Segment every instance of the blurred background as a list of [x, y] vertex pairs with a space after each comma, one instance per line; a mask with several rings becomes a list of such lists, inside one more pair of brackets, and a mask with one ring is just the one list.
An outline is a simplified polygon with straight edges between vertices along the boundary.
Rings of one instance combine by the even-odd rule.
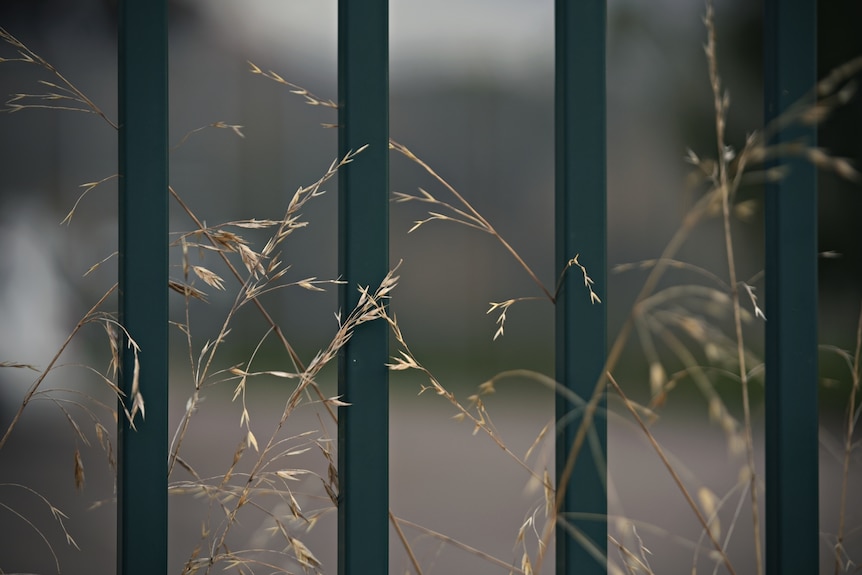
[[[546, 0], [392, 0], [390, 12], [391, 136], [428, 163], [476, 206], [549, 286], [559, 274], [553, 267], [553, 2]], [[320, 178], [337, 153], [334, 110], [307, 105], [283, 86], [249, 72], [249, 61], [327, 99], [336, 97], [336, 3], [307, 0], [172, 0], [170, 48], [171, 184], [201, 219], [212, 225], [229, 220], [280, 218], [293, 191]], [[109, 180], [83, 197], [70, 224], [59, 225], [84, 188], [117, 172], [114, 128], [91, 113], [28, 110], [0, 116], [0, 270], [0, 360], [44, 366], [84, 312], [116, 279], [114, 258], [84, 278], [84, 272], [116, 250], [116, 181]], [[687, 185], [686, 148], [703, 157], [714, 156], [714, 118], [705, 57], [702, 1], [608, 2], [608, 260], [611, 267], [656, 257], [702, 191]], [[489, 302], [539, 294], [534, 284], [492, 237], [444, 221], [406, 233], [424, 215], [420, 205], [391, 204], [391, 259], [402, 278], [391, 305], [416, 356], [461, 398], [501, 370], [520, 369], [553, 372], [553, 309], [543, 301], [519, 303], [507, 315], [505, 337], [493, 341], [496, 315], [486, 315]], [[392, 375], [392, 511], [518, 565], [517, 529], [541, 502], [542, 494], [528, 489], [527, 475], [466, 424], [448, 420], [454, 409], [430, 394], [415, 397], [421, 382], [412, 376]], [[114, 568], [112, 475], [96, 450], [80, 443], [54, 405], [34, 404], [1, 454], [0, 481], [36, 487], [67, 513], [81, 552], [66, 547], [42, 505], [21, 488], [0, 489], [0, 500], [34, 520], [59, 554], [64, 572], [110, 573]], [[116, 119], [116, 3], [109, 0], [4, 0], [0, 5], [0, 24], [87, 94], [112, 119]], [[692, 551], [669, 536], [697, 532], [696, 522], [638, 432], [619, 416], [610, 418], [609, 464], [614, 511], [664, 528], [644, 535], [656, 572], [690, 572]], [[824, 173], [820, 181], [820, 249], [838, 256], [821, 259], [821, 342], [852, 350], [862, 294], [862, 243], [854, 233], [862, 208], [859, 186]], [[717, 1], [719, 65], [732, 99], [727, 138], [737, 149], [762, 123], [761, 3], [738, 0]], [[707, 485], [722, 496], [736, 485], [742, 458], [729, 452], [722, 431], [708, 422], [706, 401], [683, 380], [671, 397], [654, 431], [673, 447], [690, 470], [692, 485]], [[309, 225], [284, 244], [283, 260], [292, 266], [289, 278], [336, 278], [336, 181], [302, 211]], [[263, 299], [302, 358], [309, 360], [335, 332], [336, 290], [323, 293], [281, 290]], [[532, 381], [515, 381], [487, 400], [500, 432], [522, 455], [552, 414], [553, 395]], [[198, 466], [223, 474], [242, 435], [229, 388], [213, 388], [189, 439]], [[842, 0], [820, 3], [818, 61], [820, 75], [862, 53], [862, 4]], [[839, 428], [849, 388], [848, 371], [834, 355], [823, 354], [824, 492], [835, 494]], [[39, 535], [13, 513], [0, 513], [0, 569], [52, 573], [55, 564]], [[104, 335], [95, 327], [75, 341], [46, 385], [100, 393], [81, 363], [105, 370], [109, 357]], [[762, 292], [762, 188], [742, 192], [754, 210], [735, 224], [739, 274]], [[818, 143], [836, 155], [862, 161], [862, 106], [858, 97], [821, 125]], [[410, 533], [429, 573], [506, 571], [416, 531]], [[217, 363], [219, 370], [247, 360], [267, 330], [256, 314], [244, 308]], [[705, 223], [679, 256], [727, 277], [718, 219]], [[184, 495], [172, 526], [172, 567], [178, 572], [197, 540], [201, 525], [193, 499]], [[609, 273], [607, 302], [611, 337], [627, 315], [645, 272]], [[233, 297], [200, 284], [212, 304], [194, 306], [195, 353], [218, 332]], [[37, 81], [54, 79], [35, 66], [0, 62], [0, 96], [45, 92]], [[449, 202], [446, 190], [397, 153], [391, 157], [391, 189], [414, 194], [420, 186]], [[187, 344], [177, 331], [171, 385], [176, 423], [192, 390]], [[633, 397], [649, 400], [649, 372], [641, 347], [634, 341], [618, 374]], [[0, 413], [4, 431], [34, 372], [8, 369], [0, 371]], [[308, 537], [326, 572], [333, 572], [334, 513], [328, 513]], [[252, 390], [262, 431], [276, 414], [279, 386], [269, 381]], [[750, 560], [750, 521], [743, 513], [731, 548], [741, 561]], [[275, 340], [263, 342], [259, 366], [290, 367]], [[86, 455], [88, 484], [75, 494], [72, 453], [79, 447]], [[178, 206], [172, 205], [171, 230], [178, 234], [195, 228]], [[719, 390], [738, 417], [738, 386], [719, 381]], [[822, 531], [834, 533], [838, 508], [826, 501]], [[391, 572], [404, 572], [407, 559], [394, 541]], [[187, 133], [216, 122], [242, 126], [243, 139], [227, 128]], [[324, 426], [310, 413], [297, 417], [295, 430]], [[748, 344], [758, 354], [763, 328], [752, 321]], [[762, 385], [753, 385], [755, 418], [762, 418]], [[240, 546], [262, 536], [251, 519]], [[858, 492], [848, 525], [862, 526]], [[174, 248], [172, 277], [181, 280], [180, 251]], [[176, 296], [172, 314], [185, 322], [182, 297]], [[224, 274], [211, 254], [202, 265]], [[669, 276], [666, 285], [692, 279], [683, 274]], [[3, 44], [0, 57], [13, 58], [16, 50]], [[248, 232], [251, 241], [265, 241], [265, 235]], [[322, 385], [334, 391], [331, 372]]]

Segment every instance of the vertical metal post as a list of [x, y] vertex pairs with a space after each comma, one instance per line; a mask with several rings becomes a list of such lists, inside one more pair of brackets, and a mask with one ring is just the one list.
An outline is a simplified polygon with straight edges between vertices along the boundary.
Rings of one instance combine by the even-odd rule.
[[[389, 203], [388, 162], [388, 0], [338, 0], [338, 44], [339, 154], [344, 155], [367, 144], [368, 148], [339, 173], [339, 272], [346, 285], [341, 286], [340, 307], [347, 313], [356, 306], [359, 297], [357, 286], [377, 287], [388, 272], [388, 207]], [[382, 320], [361, 325], [342, 351], [339, 361], [339, 393], [350, 406], [339, 408], [338, 439], [339, 502], [338, 517], [338, 573], [342, 575], [369, 572], [386, 573], [388, 569], [388, 376], [388, 327]]]
[[[786, 178], [767, 187], [765, 219], [766, 247], [766, 463], [766, 573], [787, 575], [818, 572], [818, 525], [817, 278], [817, 188], [815, 167], [799, 159], [781, 159], [790, 170]], [[816, 81], [816, 0], [766, 0], [764, 24], [765, 120], [770, 121], [813, 88]], [[780, 131], [771, 143], [775, 144], [804, 138], [808, 145], [816, 145], [816, 130], [812, 127], [795, 127]]]
[[167, 462], [168, 440], [167, 424], [168, 320], [168, 203], [167, 0], [121, 0], [119, 4], [119, 180], [120, 184], [119, 291], [120, 321], [141, 349], [137, 359], [123, 337], [120, 375], [125, 409], [132, 410], [135, 379], [145, 403], [145, 413], [139, 413], [132, 429], [120, 411], [118, 436], [118, 573], [125, 575], [150, 575], [167, 571]]
[[[594, 282], [597, 295], [604, 301], [606, 286], [606, 111], [605, 66], [606, 0], [584, 0], [576, 2], [556, 0], [556, 40], [556, 148], [555, 261], [557, 270], [563, 270], [569, 260], [579, 254], [579, 262], [585, 266]], [[585, 290], [579, 268], [569, 269], [556, 303], [556, 379], [586, 401], [592, 396], [595, 384], [602, 377], [606, 356], [606, 306], [592, 303]], [[586, 447], [580, 452], [568, 484], [560, 485], [561, 473], [571, 450], [575, 434], [583, 417], [576, 417], [557, 435], [556, 454], [557, 488], [566, 490], [561, 514], [606, 556], [607, 519], [580, 519], [566, 514], [587, 513], [602, 517], [607, 513], [606, 484], [606, 420], [600, 416], [593, 422], [599, 441], [601, 454]], [[556, 542], [557, 574], [605, 574], [607, 566], [600, 562], [562, 526], [558, 524]], [[556, 400], [556, 416], [559, 421], [577, 407], [558, 393]]]

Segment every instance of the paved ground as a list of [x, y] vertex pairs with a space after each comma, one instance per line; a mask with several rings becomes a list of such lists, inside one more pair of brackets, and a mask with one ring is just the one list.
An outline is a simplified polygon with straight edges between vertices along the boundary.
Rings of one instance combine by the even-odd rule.
[[[521, 561], [515, 543], [520, 525], [541, 503], [541, 493], [527, 491], [527, 475], [482, 433], [472, 436], [470, 425], [449, 419], [453, 412], [438, 396], [404, 397], [394, 401], [391, 420], [391, 508], [399, 516], [434, 529], [507, 562]], [[73, 448], [66, 424], [32, 414], [2, 453], [0, 502], [25, 514], [51, 541], [59, 557], [63, 573], [113, 574], [115, 553], [114, 503], [110, 501], [112, 485], [110, 474], [96, 450], [83, 449], [87, 486], [80, 494], [73, 487]], [[617, 417], [611, 419], [609, 458], [612, 511], [645, 522], [637, 528], [656, 573], [691, 573], [693, 551], [684, 544], [700, 536], [699, 527], [649, 445], [628, 423]], [[685, 465], [684, 479], [693, 491], [705, 484], [721, 496], [731, 490], [738, 480], [740, 464], [728, 454], [719, 430], [682, 422], [661, 421], [655, 429], [658, 436]], [[213, 399], [205, 403], [188, 439], [189, 456], [202, 475], [224, 471], [240, 438], [238, 406], [227, 406]], [[0, 565], [7, 572], [57, 572], [51, 555], [37, 533], [7, 510], [0, 510]], [[501, 433], [515, 453], [523, 454], [551, 413], [550, 396], [509, 402], [500, 394], [489, 399], [489, 408]], [[463, 573], [507, 574], [506, 569], [405, 527], [426, 574]], [[178, 573], [197, 541], [206, 507], [200, 499], [180, 495], [171, 501], [171, 573]], [[298, 535], [321, 560], [327, 573], [334, 573], [334, 513], [326, 514], [311, 533]], [[835, 533], [837, 522], [836, 503], [839, 481], [833, 457], [823, 455], [821, 483], [824, 500], [820, 529]], [[746, 512], [747, 496], [729, 546], [738, 573], [752, 573], [751, 516]], [[82, 551], [68, 549], [44, 506], [22, 488], [7, 485], [14, 482], [32, 487], [47, 496], [70, 517], [66, 522]], [[233, 547], [266, 545], [266, 534], [259, 516], [246, 515]], [[259, 442], [264, 440], [275, 402], [256, 400], [249, 405]], [[847, 526], [858, 529], [862, 524], [862, 498], [856, 482]], [[390, 573], [405, 573], [410, 567], [398, 542], [393, 538]], [[287, 435], [321, 426], [310, 413], [302, 413], [292, 421]], [[722, 537], [726, 536], [740, 493], [729, 497], [722, 515]], [[862, 538], [858, 530], [848, 546], [855, 559], [862, 557]], [[300, 505], [307, 511], [320, 502], [315, 498], [297, 494]], [[702, 551], [697, 572], [710, 574], [712, 564]], [[315, 480], [297, 484], [297, 493], [320, 490]], [[308, 453], [305, 462], [325, 474], [320, 457]], [[88, 509], [94, 499], [109, 499], [103, 506]], [[824, 558], [822, 572], [832, 572], [831, 564]], [[862, 469], [857, 458], [856, 479]]]

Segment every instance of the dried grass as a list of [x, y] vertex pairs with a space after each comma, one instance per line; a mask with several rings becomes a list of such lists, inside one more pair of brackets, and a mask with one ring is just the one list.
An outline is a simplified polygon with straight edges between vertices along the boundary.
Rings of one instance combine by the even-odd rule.
[[[755, 467], [749, 385], [763, 370], [759, 359], [747, 346], [744, 325], [767, 319], [756, 298], [756, 279], [738, 279], [732, 220], [750, 218], [754, 204], [737, 200], [738, 190], [745, 185], [788, 177], [786, 171], [766, 165], [774, 157], [799, 157], [849, 180], [861, 181], [851, 162], [802, 141], [775, 145], [768, 143], [773, 133], [793, 124], [818, 125], [855, 93], [850, 79], [862, 69], [862, 58], [846, 63], [817, 84], [810, 97], [746, 139], [739, 152], [724, 140], [730, 100], [719, 73], [713, 5], [708, 1], [704, 22], [707, 34], [705, 49], [714, 106], [716, 147], [713, 159], [689, 149], [685, 159], [694, 169], [688, 183], [704, 189], [658, 258], [616, 266], [616, 273], [647, 272], [630, 314], [610, 348], [604, 371], [588, 398], [577, 397], [547, 375], [527, 370], [507, 371], [481, 383], [474, 394], [461, 400], [418, 360], [387, 303], [399, 281], [395, 267], [378, 286], [353, 286], [361, 294], [356, 308], [337, 314], [332, 337], [305, 363], [261, 298], [275, 291], [295, 288], [317, 293], [343, 281], [293, 273], [282, 261], [281, 248], [288, 238], [308, 225], [300, 212], [345, 165], [360, 158], [364, 147], [335, 160], [316, 182], [296, 190], [281, 216], [207, 225], [173, 187], [168, 192], [190, 221], [192, 229], [178, 234], [170, 246], [182, 254], [182, 279], [171, 279], [168, 287], [183, 298], [183, 320], [172, 324], [183, 336], [188, 357], [189, 396], [171, 441], [169, 461], [170, 495], [196, 497], [208, 508], [198, 544], [190, 551], [182, 573], [211, 573], [217, 566], [242, 572], [320, 572], [323, 565], [301, 537], [337, 505], [338, 479], [332, 443], [325, 424], [336, 420], [334, 407], [348, 407], [339, 397], [326, 397], [317, 381], [360, 325], [373, 321], [387, 322], [398, 348], [388, 367], [393, 371], [417, 371], [426, 379], [419, 393], [430, 392], [449, 403], [457, 419], [471, 422], [474, 434], [483, 434], [523, 472], [526, 484], [542, 494], [512, 535], [519, 560], [507, 562], [473, 546], [389, 513], [390, 521], [416, 574], [423, 572], [404, 527], [517, 574], [540, 573], [557, 526], [561, 526], [612, 573], [653, 573], [648, 546], [638, 531], [660, 534], [662, 528], [621, 518], [565, 516], [561, 509], [565, 489], [556, 489], [543, 452], [561, 426], [580, 421], [560, 481], [565, 486], [584, 445], [601, 455], [593, 422], [609, 385], [655, 451], [702, 529], [697, 540], [661, 533], [692, 551], [692, 574], [704, 549], [711, 562], [737, 573], [727, 554], [735, 528], [746, 506], [751, 517], [757, 565], [746, 570], [762, 573], [758, 472]], [[679, 385], [690, 379], [706, 400], [708, 418], [724, 432], [729, 451], [744, 456], [740, 483], [721, 496], [702, 484], [692, 496], [677, 464], [656, 439], [650, 427]], [[95, 397], [65, 397], [41, 387], [74, 337], [89, 323], [99, 323], [107, 333], [110, 361], [105, 371], [87, 368], [116, 398], [124, 395], [115, 383], [122, 326], [103, 307], [115, 289], [113, 285], [83, 317], [45, 368], [5, 360], [0, 367], [31, 370], [39, 373], [0, 440], [1, 451], [28, 406], [35, 399], [51, 400], [69, 424], [77, 441], [90, 446], [88, 429], [115, 468], [111, 436], [99, 412], [134, 423], [146, 405], [137, 385], [137, 360], [130, 408], [125, 414]], [[538, 293], [489, 303], [488, 314], [497, 313], [495, 340], [503, 336], [508, 310], [518, 302], [544, 300], [553, 305], [572, 268], [577, 269], [591, 304], [602, 305], [585, 264], [574, 253], [552, 288], [544, 284], [523, 257], [457, 189], [403, 144], [391, 140], [389, 149], [422, 169], [452, 198], [448, 201], [421, 187], [416, 194], [394, 192], [393, 202], [428, 205], [427, 216], [415, 222], [409, 233], [433, 222], [453, 223], [491, 235], [533, 282]], [[543, 427], [523, 456], [510, 449], [493, 420], [484, 398], [509, 378], [520, 378], [566, 395], [575, 407], [567, 420]], [[238, 441], [227, 470], [208, 477], [197, 470], [185, 443], [208, 392], [227, 386], [239, 410]], [[42, 107], [93, 113], [116, 129], [117, 125], [56, 69], [0, 27], [0, 39], [16, 49], [18, 56], [1, 62], [38, 66], [54, 79], [39, 83], [51, 91], [43, 94], [15, 94], [6, 104], [8, 113]], [[858, 397], [862, 320], [860, 315], [855, 354], [835, 349], [847, 362], [851, 380], [845, 427], [840, 521], [833, 541], [836, 574], [856, 566], [846, 549], [845, 511], [856, 428], [862, 409]], [[728, 270], [720, 273], [677, 258], [693, 231], [711, 217], [720, 217]], [[631, 335], [636, 334], [648, 364], [649, 406], [631, 402], [613, 375]], [[265, 329], [246, 361], [225, 366], [221, 359], [240, 310], [249, 303], [257, 309]], [[284, 399], [277, 422], [266, 430], [255, 418], [247, 400], [253, 381], [274, 380], [284, 383]], [[197, 283], [234, 297], [216, 334], [200, 342], [192, 306], [209, 305], [207, 294]], [[614, 562], [577, 528], [574, 519], [611, 519], [617, 530], [607, 536], [619, 559]], [[249, 62], [251, 73], [285, 86], [309, 105], [335, 110], [338, 105]], [[285, 427], [291, 415], [303, 404], [321, 409], [320, 429], [288, 434]], [[234, 550], [232, 533], [253, 522], [260, 524], [270, 546]], [[277, 338], [290, 364], [276, 369], [257, 369], [258, 356], [271, 336]], [[715, 386], [716, 376], [738, 382], [744, 411], [739, 422]], [[47, 506], [70, 546], [77, 546], [63, 524], [64, 514], [28, 486], [3, 484], [34, 495]], [[227, 129], [243, 139], [242, 126], [219, 121], [190, 131], [175, 145], [176, 149], [207, 128]], [[692, 274], [702, 281], [657, 289], [669, 269]], [[61, 570], [48, 536], [32, 521], [1, 501], [0, 506], [23, 520], [48, 547]], [[84, 459], [76, 446], [72, 459], [74, 485], [84, 487]], [[69, 225], [84, 196], [117, 175], [88, 183], [63, 222]], [[317, 455], [322, 471], [307, 469], [299, 456]], [[310, 490], [319, 506], [300, 505], [300, 490]], [[246, 238], [246, 229], [269, 234], [262, 243]], [[721, 325], [729, 313], [734, 323], [730, 334]], [[724, 509], [735, 496], [737, 502], [731, 515]], [[82, 426], [75, 414], [83, 413], [88, 426]], [[115, 254], [91, 266], [88, 275]], [[137, 353], [133, 334], [124, 334]]]

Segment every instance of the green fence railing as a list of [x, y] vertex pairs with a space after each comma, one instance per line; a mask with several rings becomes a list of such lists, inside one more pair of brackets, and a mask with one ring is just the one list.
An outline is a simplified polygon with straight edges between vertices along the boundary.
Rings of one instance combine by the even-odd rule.
[[[120, 374], [126, 409], [132, 409], [136, 388], [146, 396], [146, 419], [133, 430], [120, 423], [118, 572], [125, 575], [165, 573], [167, 566], [167, 261], [167, 0], [121, 0], [119, 21], [120, 179], [121, 184], [120, 265], [121, 321], [140, 347], [140, 354], [125, 346]], [[770, 573], [812, 573], [817, 571], [818, 529], [816, 373], [816, 183], [812, 167], [794, 162], [794, 178], [773, 185], [767, 195], [767, 502], [767, 567]], [[388, 6], [387, 0], [339, 0], [339, 154], [368, 145], [360, 160], [347, 166], [340, 176], [339, 201], [341, 306], [350, 310], [356, 302], [358, 285], [377, 286], [388, 270]], [[562, 270], [575, 252], [589, 261], [598, 296], [605, 300], [606, 204], [605, 72], [606, 0], [556, 1], [556, 264]], [[360, 326], [340, 358], [339, 391], [350, 406], [339, 411], [339, 574], [388, 572], [388, 440], [387, 327], [380, 321]], [[765, 7], [766, 116], [772, 119], [813, 85], [815, 78], [815, 0], [767, 0]], [[605, 306], [592, 306], [576, 293], [577, 282], [565, 282], [557, 299], [556, 372], [559, 383], [587, 398], [603, 376], [606, 353]], [[606, 438], [604, 418], [594, 421], [600, 450], [582, 450], [565, 486], [560, 512], [566, 518], [606, 514], [605, 466]], [[557, 573], [603, 574], [607, 567], [562, 528], [557, 537]], [[571, 523], [602, 553], [607, 552], [606, 521], [571, 519]], [[578, 423], [576, 418], [557, 439], [557, 474], [564, 472]], [[574, 406], [558, 398], [557, 417], [567, 416]], [[780, 141], [800, 137], [800, 133], [778, 133]]]
[[[766, 564], [769, 575], [814, 573], [818, 571], [819, 528], [818, 519], [818, 417], [817, 384], [818, 379], [817, 228], [817, 180], [814, 166], [800, 158], [785, 161], [793, 176], [767, 186], [765, 203], [766, 265], [765, 298], [768, 306], [766, 328]], [[765, 121], [771, 121], [812, 90], [817, 80], [816, 59], [816, 0], [766, 0], [764, 17], [764, 81]], [[815, 144], [816, 131], [813, 126], [779, 130], [773, 143], [785, 143], [802, 138], [810, 145]]]
[[[555, 14], [556, 117], [555, 268], [563, 271], [576, 253], [593, 269], [596, 294], [604, 303], [606, 280], [606, 110], [605, 66], [606, 0], [567, 1], [557, 0]], [[556, 485], [561, 496], [557, 501], [558, 513], [567, 520], [558, 523], [556, 542], [557, 574], [562, 575], [605, 573], [604, 565], [596, 561], [595, 552], [607, 556], [607, 523], [594, 517], [607, 515], [606, 488], [606, 420], [602, 414], [592, 420], [592, 427], [597, 433], [591, 448], [576, 448], [577, 433], [588, 413], [561, 394], [556, 394], [556, 419], [560, 421], [575, 413], [556, 437]], [[572, 275], [562, 283], [556, 300], [555, 369], [557, 381], [580, 398], [589, 399], [597, 389], [602, 394], [605, 388], [597, 383], [604, 380], [607, 334], [606, 305], [596, 305], [582, 294], [583, 286]], [[579, 542], [572, 536], [573, 527], [590, 543]], [[591, 514], [590, 518], [576, 519], [574, 513]], [[604, 398], [597, 398], [599, 410], [604, 407]], [[579, 273], [576, 268], [564, 273]], [[570, 459], [575, 463], [570, 472]]]
[[[346, 310], [354, 309], [359, 299], [358, 286], [379, 286], [389, 270], [389, 179], [388, 0], [338, 0], [338, 57], [339, 153], [341, 157], [366, 145], [361, 159], [344, 167], [339, 179], [339, 275], [346, 282], [341, 285], [340, 308]], [[350, 406], [339, 408], [338, 419], [339, 507], [338, 526], [339, 548], [338, 573], [363, 573], [370, 567], [383, 570], [388, 563], [389, 506], [388, 439], [388, 325], [380, 320], [359, 326], [339, 356], [339, 393]]]
[[121, 339], [121, 387], [125, 394], [121, 408], [131, 412], [135, 409], [136, 391], [146, 398], [145, 417], [135, 417], [136, 430], [130, 429], [128, 418], [118, 417], [118, 573], [125, 575], [149, 575], [167, 572], [168, 530], [168, 289], [168, 77], [167, 6], [165, 1], [136, 0], [119, 2], [119, 234], [119, 320], [141, 350], [136, 354], [125, 333]]

